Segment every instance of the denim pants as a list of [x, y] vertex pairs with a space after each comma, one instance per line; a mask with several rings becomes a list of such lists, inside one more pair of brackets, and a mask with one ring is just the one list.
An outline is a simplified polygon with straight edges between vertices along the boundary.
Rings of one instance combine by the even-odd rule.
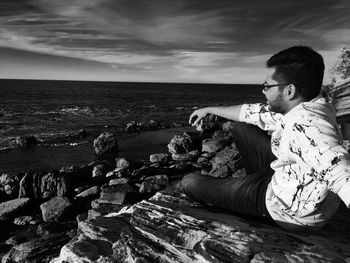
[[243, 165], [248, 175], [242, 177], [234, 178], [230, 176], [226, 178], [217, 178], [196, 174], [189, 174], [182, 179], [181, 184], [184, 191], [189, 197], [198, 202], [207, 204], [244, 214], [255, 216], [271, 218], [267, 210], [265, 202], [266, 189], [274, 172], [270, 167], [271, 162], [277, 159], [272, 152], [270, 142], [271, 138], [267, 133], [256, 126], [240, 122], [235, 124], [234, 133], [234, 138], [242, 159]]

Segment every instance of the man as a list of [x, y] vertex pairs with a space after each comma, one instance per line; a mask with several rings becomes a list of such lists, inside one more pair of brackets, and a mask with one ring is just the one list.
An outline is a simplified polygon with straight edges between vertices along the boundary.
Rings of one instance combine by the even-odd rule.
[[318, 228], [323, 226], [336, 212], [341, 200], [349, 207], [350, 201], [350, 166], [349, 155], [342, 145], [342, 139], [337, 125], [333, 108], [320, 94], [324, 71], [324, 65], [322, 56], [310, 48], [303, 46], [295, 46], [282, 51], [272, 56], [267, 62], [268, 73], [262, 91], [267, 100], [267, 105], [259, 104], [247, 104], [225, 107], [211, 107], [199, 109], [193, 112], [189, 121], [193, 126], [199, 126], [207, 114], [214, 114], [237, 122], [233, 132], [236, 144], [240, 152], [247, 175], [242, 177], [220, 179], [194, 174], [184, 177], [181, 183], [185, 193], [195, 200], [241, 213], [268, 218], [284, 228], [297, 230]]

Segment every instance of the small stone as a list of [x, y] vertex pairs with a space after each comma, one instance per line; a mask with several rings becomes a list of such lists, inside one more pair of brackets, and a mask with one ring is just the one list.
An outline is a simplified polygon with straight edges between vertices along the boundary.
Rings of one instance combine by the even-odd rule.
[[140, 193], [150, 193], [155, 192], [159, 190], [164, 189], [168, 184], [168, 176], [166, 175], [154, 175], [156, 176], [151, 176], [145, 179], [141, 184], [139, 190]]
[[168, 154], [164, 153], [158, 153], [156, 154], [151, 154], [150, 157], [150, 162], [153, 163], [157, 163], [166, 164], [168, 160], [169, 157]]
[[130, 167], [131, 163], [130, 165], [130, 161], [124, 158], [116, 158], [115, 160], [116, 164], [116, 168], [120, 168], [122, 169]]
[[203, 152], [207, 152], [211, 153], [212, 152], [216, 152], [224, 148], [226, 144], [224, 140], [217, 140], [207, 139], [209, 140], [204, 140], [202, 144], [202, 150]]
[[82, 192], [75, 196], [77, 198], [84, 198], [98, 194], [100, 190], [100, 187], [98, 186], [95, 186], [91, 187]]
[[127, 184], [129, 180], [128, 178], [116, 178], [118, 179], [113, 179], [109, 181], [109, 185], [116, 185]]
[[22, 226], [28, 225], [30, 222], [31, 221], [33, 220], [32, 216], [20, 216], [22, 217], [18, 217], [14, 219], [14, 224]]

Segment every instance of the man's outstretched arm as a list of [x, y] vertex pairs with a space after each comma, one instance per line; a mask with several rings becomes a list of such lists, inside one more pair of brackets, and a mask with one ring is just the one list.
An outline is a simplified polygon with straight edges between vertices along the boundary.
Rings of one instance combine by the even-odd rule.
[[189, 120], [189, 124], [192, 124], [192, 126], [197, 126], [201, 124], [202, 124], [203, 120], [207, 115], [211, 114], [231, 120], [235, 121], [239, 121], [239, 117], [242, 105], [233, 105], [235, 106], [219, 107], [208, 107], [199, 109], [194, 111], [190, 116]]

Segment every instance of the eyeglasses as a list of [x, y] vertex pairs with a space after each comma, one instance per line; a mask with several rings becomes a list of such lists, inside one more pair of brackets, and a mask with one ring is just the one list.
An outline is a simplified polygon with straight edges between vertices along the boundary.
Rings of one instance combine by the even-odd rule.
[[285, 86], [290, 84], [277, 84], [269, 85], [266, 81], [262, 84], [263, 88], [263, 91], [266, 91], [273, 87], [278, 86]]

